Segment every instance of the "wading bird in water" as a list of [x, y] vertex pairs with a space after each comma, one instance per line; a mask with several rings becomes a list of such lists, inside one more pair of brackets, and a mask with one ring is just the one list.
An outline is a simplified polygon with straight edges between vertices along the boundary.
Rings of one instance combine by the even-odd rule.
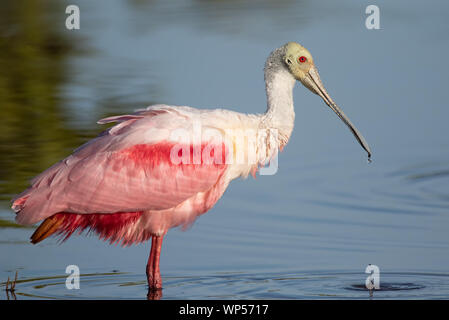
[[[31, 237], [31, 243], [37, 243], [54, 234], [65, 240], [76, 231], [80, 233], [84, 230], [95, 231], [100, 238], [124, 245], [130, 245], [151, 239], [152, 243], [146, 273], [150, 291], [162, 289], [159, 262], [163, 238], [169, 229], [178, 226], [187, 227], [199, 216], [213, 207], [233, 179], [254, 174], [262, 166], [268, 163], [288, 141], [294, 126], [293, 88], [296, 80], [323, 99], [326, 103], [350, 129], [370, 158], [371, 152], [364, 138], [329, 96], [322, 83], [312, 57], [307, 49], [295, 42], [290, 42], [270, 53], [264, 71], [267, 99], [267, 111], [262, 114], [246, 114], [222, 109], [201, 110], [183, 106], [155, 105], [130, 115], [115, 116], [99, 120], [100, 124], [114, 122], [118, 123], [95, 138], [74, 151], [71, 155], [51, 167], [33, 179], [30, 187], [15, 198], [12, 205], [18, 223], [29, 225], [44, 220]], [[202, 135], [200, 140], [184, 139], [196, 130], [195, 126], [221, 133], [227, 130], [253, 130], [257, 136], [251, 143], [244, 143], [236, 136], [221, 141]], [[249, 157], [249, 149], [254, 152], [255, 162], [230, 161], [222, 155], [236, 154], [241, 151]], [[273, 130], [277, 132], [274, 143], [271, 135], [266, 133]], [[174, 132], [181, 132], [184, 140], [180, 139]], [[199, 151], [200, 161], [193, 159]], [[207, 161], [211, 156], [214, 161]]]

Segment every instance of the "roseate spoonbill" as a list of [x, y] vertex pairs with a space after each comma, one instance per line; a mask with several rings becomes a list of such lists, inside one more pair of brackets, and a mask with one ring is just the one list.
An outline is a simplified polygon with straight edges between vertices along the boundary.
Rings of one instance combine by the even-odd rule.
[[[54, 165], [33, 179], [30, 187], [15, 198], [12, 205], [17, 215], [15, 220], [21, 224], [32, 224], [44, 220], [31, 237], [31, 243], [37, 243], [53, 234], [60, 235], [64, 241], [76, 231], [80, 233], [85, 229], [96, 232], [100, 238], [124, 245], [128, 245], [153, 239], [146, 271], [150, 291], [162, 288], [159, 263], [163, 237], [169, 229], [178, 226], [187, 227], [200, 215], [209, 210], [223, 194], [231, 180], [241, 177], [246, 177], [267, 163], [288, 141], [294, 125], [293, 87], [296, 79], [323, 100], [349, 128], [370, 158], [371, 152], [363, 137], [342, 111], [329, 96], [322, 83], [312, 57], [307, 49], [295, 42], [290, 42], [270, 53], [264, 69], [268, 110], [262, 114], [245, 114], [222, 109], [201, 110], [183, 106], [155, 105], [130, 115], [115, 116], [99, 120], [100, 124], [114, 122], [118, 123], [95, 138], [74, 151], [72, 155]], [[258, 136], [249, 144], [239, 143], [237, 135], [220, 142], [202, 135], [200, 140], [185, 139], [196, 130], [195, 126], [205, 129], [213, 129], [221, 133], [229, 129], [252, 129]], [[249, 148], [255, 152], [255, 162], [233, 162], [216, 154], [235, 155], [242, 150], [249, 155]], [[275, 140], [268, 134], [263, 133], [273, 129], [277, 132]], [[204, 154], [209, 155], [215, 161], [205, 161]], [[195, 162], [195, 155], [200, 154], [200, 160]]]

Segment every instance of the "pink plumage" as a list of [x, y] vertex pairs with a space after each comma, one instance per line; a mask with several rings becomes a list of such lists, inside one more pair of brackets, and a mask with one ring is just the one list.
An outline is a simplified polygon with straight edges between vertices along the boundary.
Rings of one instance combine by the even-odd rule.
[[[226, 168], [226, 164], [204, 163], [173, 164], [170, 158], [170, 153], [175, 143], [167, 141], [145, 141], [140, 139], [134, 143], [130, 141], [124, 142], [144, 125], [151, 129], [153, 117], [135, 119], [127, 116], [125, 122], [113, 127], [74, 152], [71, 156], [59, 162], [32, 180], [31, 187], [18, 196], [12, 205], [17, 214], [16, 220], [22, 224], [32, 224], [59, 212], [77, 213], [82, 214], [151, 211], [173, 209], [199, 193], [209, 191], [215, 187]], [[196, 146], [188, 145], [191, 156]], [[206, 145], [200, 145], [202, 151]]]
[[[54, 165], [32, 180], [30, 187], [14, 199], [12, 207], [17, 212], [16, 221], [22, 224], [33, 224], [41, 220], [45, 220], [31, 237], [34, 244], [53, 234], [60, 235], [63, 242], [76, 232], [81, 233], [85, 230], [96, 232], [100, 238], [115, 243], [126, 245], [137, 243], [153, 238], [153, 244], [161, 245], [161, 239], [170, 228], [181, 226], [185, 228], [192, 224], [197, 217], [211, 208], [222, 195], [229, 182], [225, 177], [227, 166], [225, 159], [228, 149], [225, 143], [214, 144], [210, 141], [203, 141], [199, 143], [174, 142], [169, 135], [170, 124], [174, 124], [189, 129], [189, 116], [193, 116], [189, 108], [162, 106], [157, 106], [129, 115], [113, 117], [102, 119], [99, 123], [120, 122], [76, 150], [72, 155]], [[151, 272], [152, 282], [149, 287], [160, 285], [159, 266], [152, 268], [153, 262], [148, 261], [147, 272]], [[204, 161], [210, 158], [217, 160], [214, 153], [218, 151], [222, 155], [218, 161]], [[199, 162], [194, 161], [195, 152], [209, 157], [201, 157]], [[173, 156], [177, 156], [182, 162], [173, 162]], [[150, 260], [156, 259], [154, 255], [150, 255]], [[160, 247], [151, 251], [160, 251]]]
[[84, 230], [93, 231], [97, 233], [100, 239], [109, 240], [111, 244], [120, 242], [122, 240], [124, 245], [132, 243], [125, 242], [128, 240], [121, 233], [129, 227], [129, 226], [134, 224], [140, 219], [143, 212], [123, 212], [108, 214], [92, 214], [58, 213], [53, 216], [59, 225], [56, 231], [57, 234], [61, 236], [61, 240], [64, 241], [68, 239], [73, 233], [78, 232], [80, 235]]
[[[297, 79], [309, 89], [320, 96], [347, 126], [371, 158], [371, 151], [364, 138], [330, 97], [323, 85], [310, 53], [298, 43], [290, 42], [270, 53], [264, 68], [268, 108], [264, 114], [245, 114], [223, 109], [201, 110], [183, 106], [154, 105], [131, 115], [114, 116], [103, 119], [98, 123], [118, 122], [117, 124], [76, 150], [70, 156], [54, 165], [32, 180], [30, 187], [14, 199], [12, 207], [17, 212], [16, 221], [22, 224], [32, 224], [44, 220], [31, 238], [34, 244], [53, 234], [61, 234], [64, 240], [76, 231], [93, 230], [103, 239], [127, 245], [144, 241], [152, 238], [152, 245], [147, 267], [147, 276], [150, 290], [160, 290], [162, 285], [159, 268], [159, 259], [163, 237], [170, 228], [181, 226], [185, 228], [194, 222], [197, 217], [210, 209], [217, 202], [233, 179], [254, 174], [259, 167], [268, 163], [287, 144], [293, 129], [295, 116], [292, 91]], [[216, 136], [231, 136], [231, 138], [217, 141]], [[236, 159], [247, 159], [242, 163]]]

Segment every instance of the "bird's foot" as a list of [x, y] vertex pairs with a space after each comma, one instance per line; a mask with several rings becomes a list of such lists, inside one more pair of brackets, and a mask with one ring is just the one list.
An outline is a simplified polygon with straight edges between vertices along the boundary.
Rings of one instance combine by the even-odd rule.
[[150, 300], [160, 300], [162, 297], [162, 281], [160, 277], [151, 276], [149, 277], [148, 278], [148, 290], [147, 299]]
[[163, 295], [162, 292], [162, 288], [155, 288], [149, 287], [147, 295], [147, 299], [150, 300], [159, 300], [161, 299]]
[[162, 290], [162, 280], [160, 276], [159, 277], [155, 276], [151, 276], [147, 278], [148, 282], [149, 290], [153, 291]]

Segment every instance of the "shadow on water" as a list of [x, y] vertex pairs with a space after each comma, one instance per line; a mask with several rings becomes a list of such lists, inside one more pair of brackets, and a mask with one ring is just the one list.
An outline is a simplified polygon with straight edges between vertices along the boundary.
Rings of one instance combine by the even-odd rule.
[[[440, 299], [446, 297], [438, 293], [447, 292], [449, 286], [449, 274], [433, 273], [383, 273], [379, 291], [375, 290], [371, 298], [364, 284], [366, 275], [355, 272], [341, 272], [267, 273], [251, 274], [240, 272], [217, 273], [209, 275], [195, 276], [164, 276], [164, 290], [156, 292], [147, 292], [147, 283], [143, 275], [115, 271], [117, 272], [81, 274], [80, 279], [80, 289], [66, 290], [66, 283], [67, 275], [38, 277], [17, 280], [15, 295], [16, 299], [116, 299], [125, 297], [129, 299], [197, 299], [201, 298], [212, 299], [385, 299], [427, 298], [432, 299]], [[1, 283], [0, 287], [4, 288], [6, 283]]]

